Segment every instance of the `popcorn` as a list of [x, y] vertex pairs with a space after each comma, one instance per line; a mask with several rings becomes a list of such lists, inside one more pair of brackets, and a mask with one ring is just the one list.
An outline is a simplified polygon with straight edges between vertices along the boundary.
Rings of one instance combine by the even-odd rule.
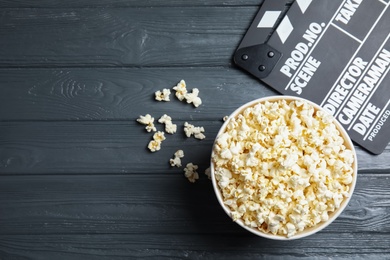
[[157, 132], [153, 135], [153, 139], [156, 141], [161, 142], [165, 140], [166, 139], [164, 133], [164, 132], [159, 131]]
[[202, 103], [202, 101], [200, 97], [198, 96], [199, 94], [199, 89], [195, 88], [192, 91], [192, 93], [188, 93], [186, 86], [186, 82], [183, 80], [181, 80], [177, 85], [172, 88], [177, 92], [175, 92], [175, 96], [181, 101], [186, 100], [187, 103], [192, 103], [195, 107], [199, 107]]
[[184, 169], [185, 174], [184, 174], [187, 179], [191, 182], [194, 183], [198, 178], [199, 180], [199, 175], [196, 170], [198, 169], [198, 166], [191, 163], [188, 163]]
[[194, 137], [201, 140], [205, 138], [205, 135], [202, 133], [205, 131], [203, 127], [195, 127], [195, 126], [190, 124], [187, 122], [185, 122], [184, 127], [184, 131], [187, 137], [192, 137], [190, 136], [194, 135]]
[[157, 131], [153, 136], [153, 140], [149, 142], [148, 147], [148, 148], [151, 152], [155, 152], [160, 150], [161, 148], [161, 143], [166, 139], [164, 133], [165, 132]]
[[185, 97], [187, 103], [192, 103], [195, 107], [199, 107], [202, 103], [202, 101], [200, 97], [198, 97], [199, 91], [197, 88], [194, 88], [192, 91], [192, 93], [187, 93], [184, 95], [184, 99]]
[[187, 95], [186, 82], [183, 80], [181, 80], [177, 85], [172, 88], [176, 91], [175, 95], [180, 101], [184, 100], [186, 93]]
[[155, 141], [157, 140], [153, 140], [151, 141], [150, 141], [148, 145], [148, 149], [152, 152], [155, 152], [160, 150], [161, 148], [161, 142]]
[[[144, 116], [140, 116], [136, 121], [146, 126], [145, 129], [149, 132], [154, 132], [153, 139], [149, 142], [147, 147], [152, 152], [160, 151], [162, 142], [166, 139], [164, 132], [158, 131], [158, 133], [154, 123], [154, 119], [149, 113]], [[199, 96], [199, 89], [194, 88], [191, 93], [188, 93], [185, 81], [181, 80], [177, 85], [172, 88], [175, 90], [175, 95], [181, 102], [185, 99], [187, 103], [191, 103], [196, 107], [200, 106], [203, 102]], [[184, 127], [184, 131], [187, 137], [193, 136], [198, 139], [204, 139], [205, 137], [203, 127], [196, 127], [186, 122]], [[158, 119], [158, 122], [165, 125], [165, 132], [169, 134], [174, 134], [177, 130], [177, 125], [172, 123], [172, 118], [165, 114]], [[198, 166], [191, 163], [186, 165], [184, 171], [186, 176], [190, 182], [194, 182], [199, 178], [199, 174], [197, 172]], [[160, 101], [170, 101], [171, 89], [162, 89], [155, 92], [155, 100]], [[175, 151], [174, 158], [169, 160], [171, 167], [182, 167], [181, 159], [184, 157], [184, 152], [181, 150]], [[205, 173], [210, 180], [211, 174], [210, 169], [207, 169]]]
[[307, 228], [314, 226], [323, 221], [328, 220], [331, 213], [340, 207], [344, 199], [348, 196], [349, 186], [353, 180], [353, 164], [356, 159], [352, 151], [344, 146], [344, 140], [334, 124], [331, 116], [321, 111], [315, 111], [314, 107], [306, 101], [280, 101], [260, 103], [245, 109], [237, 117], [229, 119], [225, 132], [217, 136], [212, 155], [212, 160], [215, 166], [215, 177], [225, 203], [230, 209], [233, 220], [242, 220], [245, 225], [256, 228], [264, 232], [291, 237]]
[[141, 115], [137, 120], [137, 122], [142, 123], [140, 124], [146, 125], [145, 130], [146, 128], [147, 132], [151, 132], [151, 131], [155, 132], [157, 131], [154, 125], [154, 118], [149, 114], [147, 114], [144, 116]]
[[170, 101], [170, 97], [171, 91], [169, 89], [165, 89], [164, 87], [163, 91], [156, 91], [155, 94], [155, 100], [160, 101]]
[[169, 116], [165, 114], [157, 121], [160, 123], [165, 124], [165, 131], [170, 134], [172, 134], [176, 133], [177, 129], [177, 125], [172, 123], [172, 118]]
[[208, 178], [209, 179], [211, 180], [211, 171], [210, 167], [205, 170], [205, 174]]
[[183, 150], [179, 150], [174, 153], [174, 158], [172, 159], [170, 159], [170, 165], [173, 167], [180, 167], [182, 166], [181, 162], [181, 158], [185, 157], [184, 156], [184, 154]]

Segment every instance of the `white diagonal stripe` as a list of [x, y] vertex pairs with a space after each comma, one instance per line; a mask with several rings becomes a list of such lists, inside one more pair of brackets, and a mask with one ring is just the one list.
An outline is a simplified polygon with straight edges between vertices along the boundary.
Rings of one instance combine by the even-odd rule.
[[294, 29], [287, 15], [286, 15], [276, 30], [283, 44], [284, 44], [293, 30]]
[[305, 12], [309, 6], [311, 4], [312, 0], [296, 0], [296, 1], [302, 12], [302, 13], [306, 13]]
[[282, 11], [266, 11], [262, 18], [257, 26], [257, 28], [273, 28], [281, 12]]

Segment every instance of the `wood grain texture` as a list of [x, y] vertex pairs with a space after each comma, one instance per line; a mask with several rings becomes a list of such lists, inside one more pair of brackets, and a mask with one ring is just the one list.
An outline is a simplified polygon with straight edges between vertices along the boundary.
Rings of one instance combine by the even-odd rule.
[[[206, 140], [200, 140], [185, 137], [183, 130], [184, 121], [174, 121], [178, 126], [178, 132], [174, 135], [166, 135], [167, 139], [163, 142], [161, 150], [153, 154], [146, 148], [153, 135], [145, 131], [144, 127], [136, 122], [134, 118], [129, 117], [128, 121], [105, 121], [33, 122], [0, 122], [0, 174], [53, 174], [64, 173], [73, 174], [86, 173], [90, 174], [117, 173], [154, 173], [177, 172], [179, 169], [170, 169], [169, 160], [178, 149], [183, 149], [186, 155], [183, 161], [187, 163], [192, 162], [199, 165], [202, 171], [209, 166], [210, 156], [213, 142], [219, 129], [222, 124], [222, 120], [216, 121], [205, 121], [189, 120], [194, 126], [201, 126], [205, 128]], [[390, 168], [390, 144], [381, 155], [377, 156], [372, 155], [356, 146], [358, 156], [359, 172], [388, 172]], [[163, 130], [163, 126], [157, 123], [158, 130]]]
[[219, 66], [231, 63], [232, 55], [259, 7], [176, 7], [130, 8], [72, 9], [6, 9], [0, 10], [0, 67], [53, 66], [154, 66]]
[[[28, 122], [22, 123], [4, 123], [0, 135], [2, 142], [0, 150], [0, 173], [33, 174], [66, 173], [70, 174], [87, 173], [93, 174], [106, 173], [162, 173], [171, 171], [176, 172], [180, 169], [170, 169], [169, 160], [178, 149], [183, 149], [186, 155], [182, 162], [188, 163], [192, 162], [199, 165], [204, 171], [209, 165], [212, 143], [218, 129], [223, 122], [203, 121], [190, 121], [197, 126], [203, 126], [206, 130], [206, 139], [201, 141], [193, 138], [185, 137], [183, 129], [184, 122], [175, 122], [178, 126], [178, 133], [174, 135], [166, 135], [167, 140], [163, 142], [161, 150], [153, 154], [146, 148], [153, 134], [145, 131], [144, 126], [137, 123], [134, 118], [128, 121], [120, 122], [62, 122], [32, 123]], [[159, 130], [163, 130], [162, 126], [158, 125]]]
[[[112, 256], [133, 257], [183, 257], [186, 253], [196, 259], [219, 257], [231, 259], [243, 255], [249, 258], [266, 254], [270, 257], [284, 256], [303, 257], [338, 255], [353, 259], [359, 257], [382, 257], [388, 254], [389, 236], [390, 192], [388, 175], [378, 175], [360, 174], [354, 194], [349, 205], [336, 221], [322, 231], [310, 237], [298, 241], [282, 242], [261, 239], [240, 228], [229, 219], [218, 205], [209, 180], [204, 175], [198, 183], [191, 184], [180, 174], [174, 175], [132, 176], [128, 175], [82, 176], [2, 176], [0, 184], [0, 231], [0, 255], [32, 257], [45, 257], [57, 255], [65, 257], [108, 257]], [[322, 242], [326, 240], [326, 248]]]
[[[2, 176], [0, 185], [1, 233], [8, 235], [17, 235], [26, 234], [27, 227], [30, 234], [77, 234], [81, 233], [96, 234], [114, 233], [123, 234], [136, 234], [145, 232], [153, 234], [207, 234], [220, 233], [244, 235], [248, 232], [240, 228], [228, 218], [218, 204], [212, 189], [211, 181], [204, 175], [200, 174], [200, 180], [194, 184], [188, 182], [182, 173], [171, 173], [150, 175], [108, 175], [96, 176], [82, 175], [74, 176], [62, 175], [54, 176], [50, 175], [36, 176]], [[388, 176], [383, 174], [360, 174], [355, 192], [348, 206], [341, 216], [331, 225], [319, 233], [350, 233], [369, 232], [386, 233], [390, 232], [390, 181]]]
[[101, 0], [97, 1], [91, 0], [73, 0], [63, 1], [41, 0], [2, 0], [0, 3], [0, 8], [65, 8], [84, 8], [86, 7], [90, 8], [113, 7], [132, 7], [169, 6], [173, 7], [184, 6], [258, 6], [262, 4], [263, 0], [211, 0], [191, 1], [173, 0], [169, 1], [151, 0], [138, 1], [130, 0]]
[[[0, 120], [4, 121], [0, 126], [0, 131], [3, 137], [0, 146], [0, 172], [24, 173], [31, 170], [36, 173], [42, 170], [46, 172], [76, 172], [89, 173], [94, 171], [115, 173], [126, 172], [142, 172], [142, 165], [135, 163], [158, 157], [155, 167], [151, 171], [166, 169], [166, 160], [176, 149], [185, 147], [199, 155], [194, 158], [205, 166], [212, 142], [222, 122], [222, 117], [229, 114], [244, 103], [253, 99], [276, 94], [276, 92], [236, 68], [155, 68], [87, 69], [0, 69]], [[196, 149], [187, 148], [183, 138], [173, 137], [159, 154], [168, 153], [168, 155], [151, 157], [145, 149], [151, 134], [143, 133], [142, 126], [135, 123], [135, 119], [148, 113], [157, 119], [164, 114], [172, 116], [173, 120], [181, 124], [187, 121], [196, 121], [195, 125], [203, 125], [206, 129], [208, 141], [190, 144]], [[172, 102], [158, 102], [154, 100], [154, 92], [163, 88], [170, 88], [182, 78], [186, 79], [189, 89], [198, 88], [203, 101], [199, 109], [179, 101], [171, 94]], [[389, 145], [382, 155], [374, 156], [357, 147], [360, 171], [383, 171], [390, 168], [390, 150]], [[133, 157], [129, 156], [135, 150], [145, 152]], [[104, 122], [87, 122], [92, 120], [96, 120]], [[52, 125], [49, 121], [57, 122]]]
[[[208, 167], [213, 141], [222, 122], [221, 118], [252, 99], [277, 93], [232, 65], [232, 56], [263, 0], [204, 0], [200, 1], [120, 0], [73, 0], [65, 1], [43, 0], [0, 0], [0, 259], [67, 259], [258, 259], [390, 259], [390, 144], [380, 156], [373, 156], [357, 146], [359, 166], [357, 186], [348, 207], [334, 223], [317, 234], [301, 240], [284, 242], [261, 239], [244, 230], [230, 220], [220, 207], [204, 171]], [[168, 135], [159, 152], [151, 153], [145, 148], [152, 136], [134, 119], [149, 112], [156, 118], [168, 113], [179, 127], [177, 135]], [[190, 89], [198, 87], [203, 103], [198, 109], [173, 98], [171, 102], [163, 103], [154, 101], [154, 91], [174, 86], [181, 79], [185, 79]], [[168, 162], [177, 149], [184, 149], [183, 164], [191, 162], [199, 165], [200, 180], [194, 184], [188, 182], [181, 168], [171, 168]], [[205, 127], [207, 139], [201, 141], [185, 137], [181, 129], [185, 121]]]
[[73, 259], [163, 259], [242, 259], [246, 260], [257, 259], [317, 259], [321, 260], [336, 259], [367, 260], [365, 259], [379, 260], [388, 259], [388, 235], [384, 234], [370, 235], [357, 239], [353, 234], [345, 233], [339, 233], [336, 238], [334, 234], [326, 234], [320, 237], [295, 241], [281, 242], [262, 239], [250, 235], [238, 236], [233, 237], [219, 234], [206, 235], [202, 234], [173, 236], [168, 234], [160, 235], [138, 234], [129, 234], [119, 235], [115, 234], [101, 235], [86, 234], [82, 235], [41, 235], [19, 236], [0, 235], [0, 246], [1, 254], [8, 259]]
[[[162, 112], [172, 116], [174, 120], [219, 120], [224, 116], [231, 113], [241, 105], [253, 99], [276, 94], [276, 92], [237, 68], [193, 68], [131, 68], [95, 69], [91, 68], [79, 69], [0, 69], [0, 121], [10, 120], [128, 120], [149, 113], [156, 116]], [[189, 90], [199, 88], [203, 104], [196, 109], [192, 105], [181, 102], [175, 97], [173, 88], [181, 79], [185, 79]], [[158, 102], [154, 100], [154, 92], [164, 88], [172, 89], [171, 102]]]

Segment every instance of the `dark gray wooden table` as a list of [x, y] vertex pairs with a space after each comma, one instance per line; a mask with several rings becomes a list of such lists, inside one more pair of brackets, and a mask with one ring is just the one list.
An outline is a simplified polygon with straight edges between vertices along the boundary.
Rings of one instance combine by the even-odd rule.
[[[257, 237], [240, 228], [227, 217], [217, 203], [210, 182], [203, 173], [208, 166], [211, 146], [224, 117], [246, 101], [277, 93], [232, 65], [232, 55], [261, 4], [261, 0], [204, 0], [200, 1], [158, 0], [73, 0], [65, 1], [43, 0], [0, 0], [0, 259], [184, 259], [390, 259], [390, 145], [380, 156], [373, 156], [357, 146], [359, 170], [356, 190], [347, 209], [334, 223], [319, 233], [305, 239], [286, 242], [271, 241]], [[150, 153], [146, 148], [151, 136], [134, 120], [148, 112], [157, 119], [166, 112], [180, 128], [176, 135], [169, 136], [158, 153]], [[189, 88], [199, 88], [203, 103], [198, 109], [175, 100], [165, 103], [153, 101], [154, 91], [174, 86], [181, 79], [185, 79]], [[199, 164], [200, 180], [193, 184], [184, 177], [182, 168], [170, 168], [168, 161], [177, 149], [183, 149], [186, 155], [182, 162]], [[207, 138], [202, 141], [185, 138], [182, 128], [185, 121], [205, 128]]]

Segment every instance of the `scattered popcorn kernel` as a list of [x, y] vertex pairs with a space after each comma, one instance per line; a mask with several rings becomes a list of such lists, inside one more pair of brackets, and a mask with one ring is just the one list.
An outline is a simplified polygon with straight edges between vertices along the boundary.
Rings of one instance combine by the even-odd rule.
[[172, 88], [176, 91], [175, 95], [180, 101], [184, 100], [186, 93], [187, 95], [186, 82], [183, 80], [181, 80], [177, 85]]
[[169, 116], [165, 114], [157, 121], [160, 123], [165, 124], [165, 131], [170, 134], [172, 134], [176, 133], [177, 129], [177, 125], [172, 123], [172, 118]]
[[145, 130], [146, 128], [147, 132], [151, 132], [151, 131], [155, 132], [157, 131], [154, 125], [154, 118], [149, 114], [147, 114], [144, 116], [141, 115], [137, 120], [137, 122], [142, 123], [140, 124], [146, 125]]
[[161, 148], [161, 143], [166, 139], [164, 133], [165, 132], [157, 131], [153, 136], [153, 140], [150, 141], [148, 145], [148, 149], [152, 152], [155, 152], [160, 150]]
[[209, 179], [211, 180], [211, 171], [210, 167], [205, 170], [205, 174], [208, 178]]
[[184, 154], [183, 150], [179, 150], [174, 153], [174, 158], [172, 159], [170, 159], [170, 165], [173, 167], [180, 167], [182, 166], [181, 162], [181, 158], [185, 157], [184, 156]]
[[141, 115], [137, 120], [137, 122], [138, 122], [145, 125], [149, 124], [151, 122], [153, 123], [154, 122], [154, 118], [149, 114], [147, 114], [144, 116]]
[[225, 122], [228, 120], [229, 116], [224, 116], [222, 120]]
[[163, 89], [163, 91], [156, 91], [155, 94], [155, 100], [160, 101], [170, 101], [170, 97], [171, 91], [168, 89]]
[[[248, 227], [255, 227], [263, 232], [291, 237], [307, 228], [314, 226], [321, 222], [329, 219], [329, 215], [337, 209], [348, 195], [348, 191], [353, 180], [353, 164], [356, 159], [353, 152], [345, 147], [344, 141], [328, 113], [317, 111], [306, 101], [280, 101], [260, 103], [245, 109], [236, 117], [230, 119], [225, 131], [217, 137], [212, 154], [212, 160], [215, 167], [215, 177], [225, 203], [230, 209], [233, 220], [242, 220]], [[187, 131], [192, 130], [189, 126]]]
[[160, 150], [161, 148], [161, 142], [159, 142], [155, 140], [151, 140], [148, 145], [148, 148], [151, 152], [155, 152]]
[[187, 179], [191, 182], [194, 183], [198, 178], [199, 180], [199, 175], [196, 170], [198, 169], [198, 166], [191, 163], [188, 163], [184, 169], [185, 174], [184, 174]]
[[159, 131], [157, 132], [153, 135], [153, 139], [160, 142], [164, 141], [166, 139], [165, 136], [164, 132]]
[[199, 91], [197, 88], [194, 88], [192, 91], [192, 93], [187, 93], [184, 95], [184, 99], [185, 97], [187, 103], [192, 103], [195, 107], [199, 107], [202, 103], [202, 101], [200, 97], [198, 97]]
[[184, 131], [187, 137], [191, 137], [192, 135], [196, 138], [201, 140], [204, 139], [205, 139], [205, 135], [202, 133], [205, 131], [203, 127], [195, 127], [195, 126], [190, 124], [187, 122], [185, 122], [184, 127]]

